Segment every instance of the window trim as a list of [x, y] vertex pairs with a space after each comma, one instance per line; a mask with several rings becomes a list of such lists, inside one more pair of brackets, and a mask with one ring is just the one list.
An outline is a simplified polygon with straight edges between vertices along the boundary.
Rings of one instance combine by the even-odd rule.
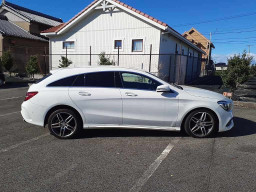
[[116, 46], [116, 42], [119, 41], [121, 42], [121, 47], [119, 47], [119, 51], [120, 50], [124, 49], [123, 48], [123, 40], [121, 39], [115, 39], [114, 42], [114, 49], [117, 50], [118, 50], [118, 48]]
[[[137, 52], [144, 52], [144, 39], [142, 38], [138, 39], [132, 39], [132, 50], [131, 51], [136, 53]], [[136, 42], [137, 41], [142, 41], [142, 50], [140, 51], [134, 51], [134, 42]]]
[[67, 48], [68, 51], [75, 51], [76, 49], [76, 40], [74, 39], [68, 39], [64, 41], [62, 41], [62, 51], [66, 51], [66, 48], [64, 48], [64, 43], [69, 42], [74, 42], [74, 48]]

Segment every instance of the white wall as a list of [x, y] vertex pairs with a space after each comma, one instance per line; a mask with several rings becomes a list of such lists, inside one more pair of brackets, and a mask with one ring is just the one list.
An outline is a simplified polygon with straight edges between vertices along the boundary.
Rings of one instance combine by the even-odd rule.
[[[131, 56], [120, 56], [120, 67], [129, 67], [141, 69], [143, 64], [143, 69], [148, 71], [149, 56], [136, 56], [136, 53], [132, 52], [132, 39], [144, 39], [143, 52], [138, 53], [139, 54], [144, 53], [149, 54], [150, 50], [150, 44], [152, 44], [152, 52], [157, 54], [159, 53], [160, 39], [160, 30], [131, 15], [128, 13], [115, 9], [113, 13], [102, 12], [104, 10], [95, 10], [71, 29], [62, 35], [50, 38], [52, 47], [52, 54], [61, 54], [65, 55], [65, 50], [62, 49], [62, 42], [66, 40], [75, 40], [75, 50], [68, 50], [68, 54], [78, 54], [89, 53], [89, 47], [92, 46], [92, 54], [98, 54], [103, 51], [107, 53], [118, 53], [114, 48], [114, 40], [123, 40], [123, 50], [120, 50], [120, 54], [134, 54]], [[89, 62], [89, 56], [80, 55], [82, 56], [69, 56], [67, 57], [73, 61], [73, 67], [81, 67], [88, 66]], [[152, 56], [152, 65], [151, 72], [158, 72], [158, 56]], [[60, 56], [52, 55], [52, 68], [58, 68]], [[92, 66], [98, 65], [98, 56], [92, 56]], [[117, 56], [112, 56], [111, 59], [117, 61]]]
[[[184, 54], [185, 56], [189, 55], [189, 51], [193, 55], [194, 53], [194, 57], [198, 57], [198, 51], [191, 47], [175, 37], [167, 33], [162, 33], [161, 36], [160, 50], [160, 54], [172, 54], [170, 55], [161, 55], [159, 59], [159, 69], [160, 77], [166, 79], [164, 80], [169, 80], [173, 81], [178, 77], [182, 77], [183, 80], [184, 79], [183, 74], [177, 75], [177, 69], [175, 59], [176, 45], [177, 43], [177, 52], [178, 54], [182, 54], [182, 49], [184, 49]], [[183, 73], [187, 69], [183, 66], [187, 67], [183, 64], [182, 65], [184, 69], [179, 73]], [[182, 61], [186, 62], [186, 58], [182, 56]]]

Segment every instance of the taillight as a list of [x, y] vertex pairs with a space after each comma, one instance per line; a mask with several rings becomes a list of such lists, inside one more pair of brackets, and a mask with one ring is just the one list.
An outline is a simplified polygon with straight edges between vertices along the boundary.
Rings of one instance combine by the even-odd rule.
[[26, 96], [24, 101], [26, 101], [30, 99], [36, 95], [37, 94], [39, 93], [37, 92], [27, 92]]

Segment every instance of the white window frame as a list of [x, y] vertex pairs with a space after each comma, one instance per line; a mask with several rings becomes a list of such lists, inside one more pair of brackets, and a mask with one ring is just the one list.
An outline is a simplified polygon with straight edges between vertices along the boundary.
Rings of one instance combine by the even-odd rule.
[[69, 51], [75, 51], [76, 49], [76, 40], [74, 39], [68, 39], [64, 41], [63, 40], [61, 45], [62, 47], [62, 51], [65, 51], [66, 53], [66, 50], [63, 45], [64, 45], [65, 42], [74, 42], [74, 48], [72, 49], [66, 49]]
[[[130, 49], [131, 53], [138, 54], [146, 53], [145, 52], [146, 45], [145, 47], [146, 43], [146, 38], [144, 37], [135, 37], [137, 38], [132, 38], [131, 41], [131, 45]], [[144, 50], [140, 51], [133, 51], [133, 40], [142, 40], [143, 42], [142, 49]]]
[[113, 41], [113, 50], [114, 52], [118, 52], [118, 48], [117, 50], [115, 47], [115, 41], [121, 41], [122, 42], [122, 46], [119, 50], [121, 52], [125, 51], [124, 50], [124, 38], [115, 38]]

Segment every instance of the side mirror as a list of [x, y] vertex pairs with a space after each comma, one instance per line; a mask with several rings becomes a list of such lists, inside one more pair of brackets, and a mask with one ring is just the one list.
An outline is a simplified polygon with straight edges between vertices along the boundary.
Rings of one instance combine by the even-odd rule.
[[157, 87], [156, 91], [159, 92], [170, 92], [171, 90], [169, 86], [167, 85], [161, 85]]

